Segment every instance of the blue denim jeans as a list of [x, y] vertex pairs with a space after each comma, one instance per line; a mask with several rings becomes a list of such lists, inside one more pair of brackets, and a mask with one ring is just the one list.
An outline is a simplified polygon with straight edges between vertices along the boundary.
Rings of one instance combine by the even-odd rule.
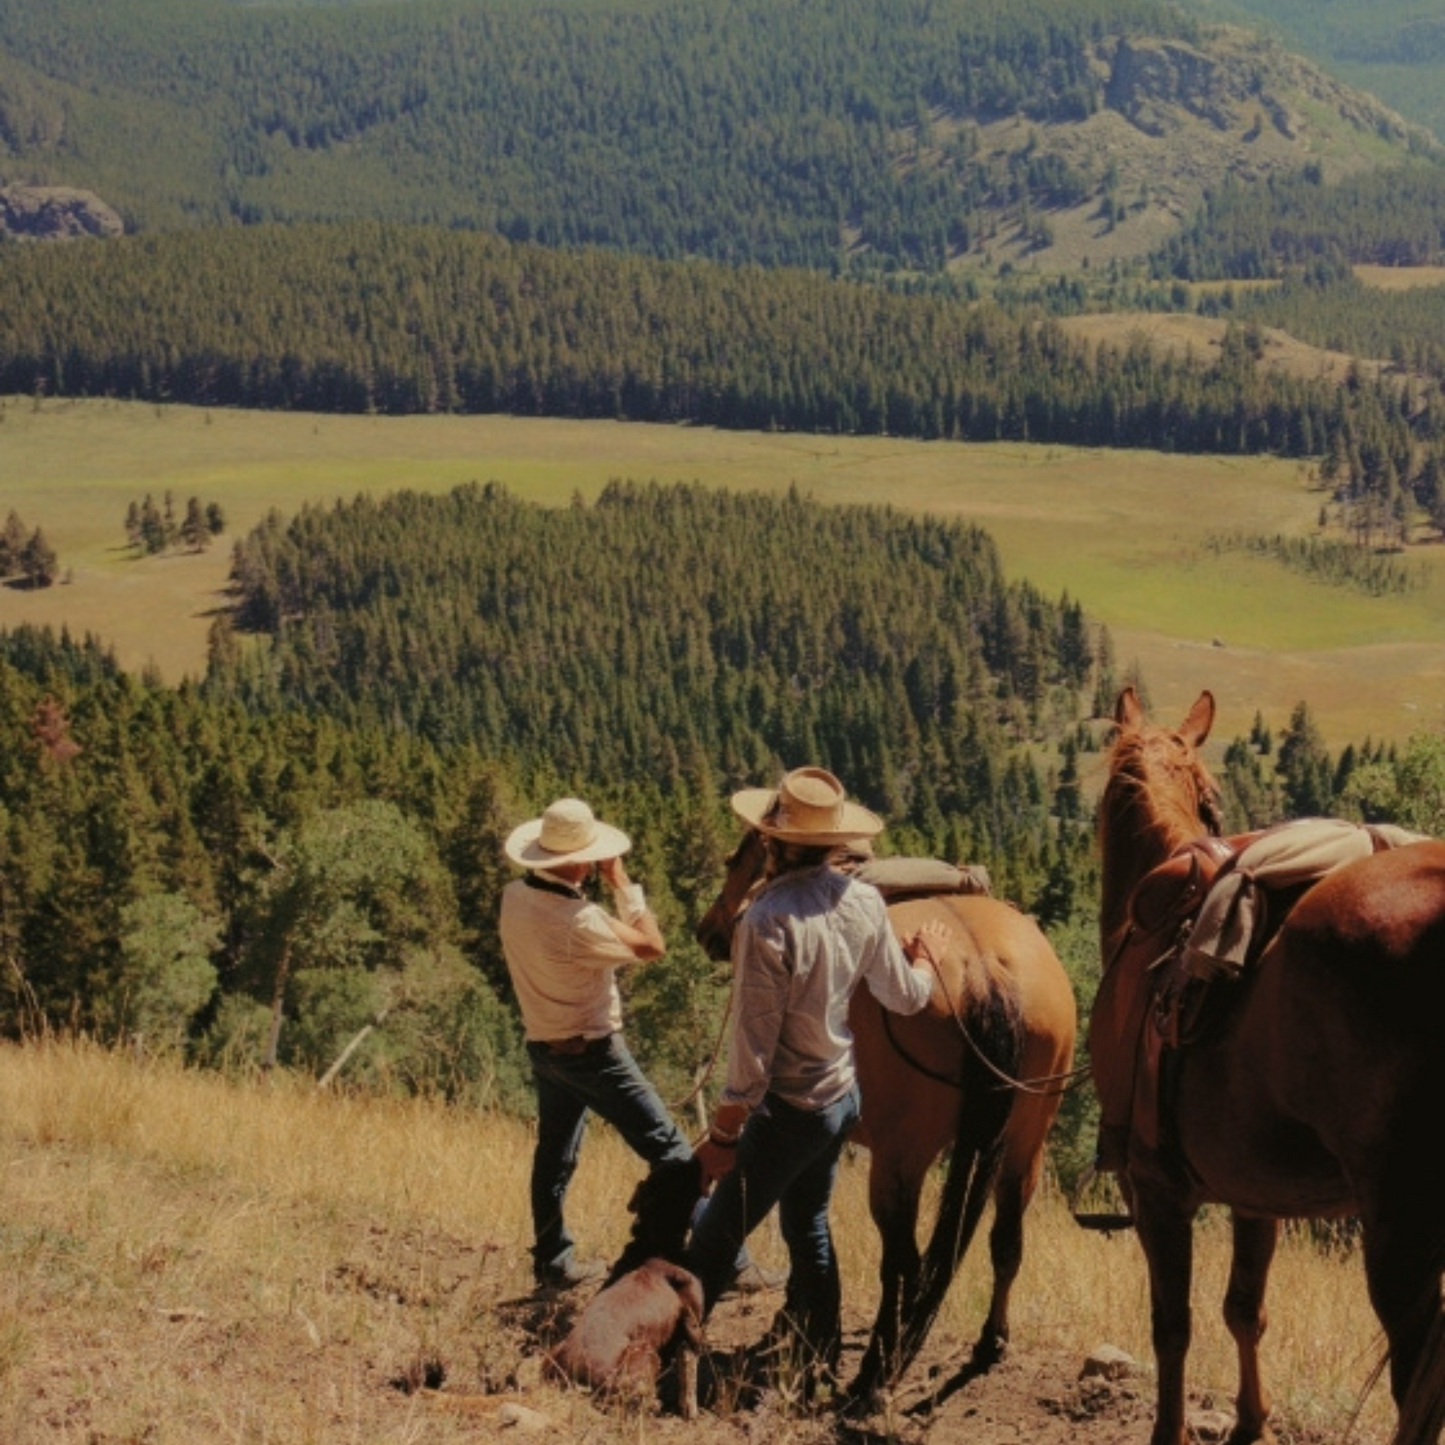
[[715, 1187], [694, 1226], [686, 1263], [702, 1282], [708, 1310], [728, 1283], [735, 1259], [747, 1237], [776, 1203], [781, 1231], [789, 1253], [790, 1269], [783, 1310], [788, 1328], [827, 1364], [835, 1364], [841, 1339], [841, 1286], [828, 1216], [841, 1151], [861, 1112], [856, 1088], [835, 1103], [817, 1112], [800, 1109], [771, 1094], [749, 1117], [740, 1138], [735, 1168]]
[[566, 1190], [576, 1170], [589, 1109], [614, 1126], [630, 1148], [651, 1166], [688, 1160], [692, 1148], [618, 1033], [605, 1038], [589, 1041], [580, 1053], [557, 1053], [544, 1043], [527, 1043], [538, 1101], [538, 1128], [531, 1179], [531, 1204], [535, 1241], [532, 1252], [536, 1271], [565, 1265], [574, 1250], [574, 1240], [565, 1223], [563, 1206]]

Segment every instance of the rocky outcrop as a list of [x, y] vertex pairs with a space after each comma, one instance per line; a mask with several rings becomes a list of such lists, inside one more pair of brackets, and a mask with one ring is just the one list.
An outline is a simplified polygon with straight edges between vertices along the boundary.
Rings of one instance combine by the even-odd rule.
[[1178, 132], [1193, 121], [1202, 121], [1220, 132], [1234, 131], [1253, 118], [1292, 142], [1305, 130], [1298, 102], [1308, 100], [1343, 128], [1372, 133], [1404, 145], [1412, 130], [1399, 116], [1371, 98], [1331, 79], [1313, 66], [1256, 35], [1221, 26], [1210, 34], [1205, 50], [1177, 40], [1130, 37], [1100, 46], [1093, 59], [1102, 76], [1104, 104], [1148, 135], [1157, 138]]
[[121, 235], [125, 227], [119, 214], [92, 192], [75, 188], [16, 185], [0, 185], [0, 233], [19, 239], [42, 240], [88, 236], [101, 237]]

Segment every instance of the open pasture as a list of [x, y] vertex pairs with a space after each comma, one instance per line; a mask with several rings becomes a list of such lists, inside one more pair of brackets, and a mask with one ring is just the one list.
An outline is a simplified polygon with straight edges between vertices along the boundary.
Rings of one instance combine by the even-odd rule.
[[[1213, 533], [1310, 535], [1324, 497], [1310, 486], [1309, 469], [1293, 461], [1182, 456], [1014, 444], [979, 445], [505, 417], [346, 417], [10, 398], [0, 403], [0, 515], [14, 507], [28, 527], [41, 526], [59, 554], [63, 581], [44, 592], [0, 587], [0, 628], [31, 620], [98, 634], [133, 668], [153, 667], [170, 682], [202, 673], [209, 620], [223, 603], [231, 541], [268, 512], [404, 488], [439, 492], [468, 481], [498, 481], [518, 495], [552, 505], [595, 494], [614, 477], [772, 490], [793, 486], [823, 502], [884, 504], [967, 518], [995, 536], [1008, 571], [1052, 596], [1065, 591], [1111, 631], [1118, 667], [1139, 663], [1157, 707], [1181, 706], [1207, 685], [1219, 696], [1224, 739], [1247, 730], [1257, 710], [1276, 729], [1306, 700], [1331, 746], [1368, 736], [1401, 740], [1445, 720], [1445, 548], [1419, 545], [1404, 560], [1427, 580], [1403, 595], [1378, 598], [1306, 578], [1271, 560], [1204, 546]], [[128, 503], [170, 491], [180, 511], [191, 496], [223, 506], [228, 530], [208, 552], [141, 558], [126, 546], [123, 524]]]

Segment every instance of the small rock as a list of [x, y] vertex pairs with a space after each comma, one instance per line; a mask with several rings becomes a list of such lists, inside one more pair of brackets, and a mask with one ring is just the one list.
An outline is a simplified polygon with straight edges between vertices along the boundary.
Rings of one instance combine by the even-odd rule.
[[1223, 1441], [1229, 1438], [1235, 1423], [1233, 1416], [1223, 1411], [1215, 1410], [1203, 1410], [1191, 1413], [1189, 1423], [1191, 1436], [1207, 1445], [1211, 1442]]
[[1102, 1378], [1110, 1380], [1124, 1379], [1138, 1371], [1137, 1361], [1125, 1351], [1110, 1345], [1102, 1345], [1095, 1348], [1086, 1359], [1081, 1371], [1081, 1378]]
[[538, 1433], [552, 1429], [552, 1423], [546, 1415], [519, 1404], [509, 1403], [500, 1408], [496, 1417], [499, 1427], [514, 1428], [524, 1433]]

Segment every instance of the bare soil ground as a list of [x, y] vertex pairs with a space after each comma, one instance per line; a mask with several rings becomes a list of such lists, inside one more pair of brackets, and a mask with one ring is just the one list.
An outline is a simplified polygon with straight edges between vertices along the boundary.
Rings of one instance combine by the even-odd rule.
[[[589, 1440], [617, 1429], [641, 1439], [684, 1432], [696, 1445], [782, 1440], [801, 1445], [895, 1441], [958, 1445], [1145, 1445], [1154, 1419], [1152, 1371], [1124, 1356], [1110, 1363], [1054, 1350], [1012, 1348], [1003, 1361], [983, 1373], [972, 1369], [968, 1347], [957, 1340], [934, 1339], [889, 1402], [865, 1413], [850, 1413], [837, 1402], [806, 1405], [788, 1380], [753, 1390], [745, 1386], [747, 1348], [765, 1332], [776, 1302], [765, 1297], [723, 1302], [708, 1325], [708, 1355], [701, 1369], [703, 1411], [694, 1425], [681, 1420], [665, 1380], [655, 1405], [622, 1407], [568, 1396], [539, 1381], [541, 1351], [561, 1335], [583, 1300], [567, 1303], [515, 1302], [509, 1317], [523, 1365], [512, 1377], [491, 1379], [492, 1394], [469, 1391], [465, 1381], [443, 1378], [444, 1366], [434, 1361], [429, 1382], [414, 1378], [431, 1412], [488, 1419], [532, 1433], [585, 1430]], [[1230, 1402], [1197, 1395], [1191, 1399], [1191, 1431], [1198, 1442], [1226, 1441], [1234, 1420]], [[1336, 1445], [1339, 1436], [1278, 1423], [1279, 1445]], [[867, 1320], [855, 1315], [845, 1343], [844, 1378], [852, 1374], [868, 1338]]]
[[[697, 1445], [720, 1445], [740, 1439], [812, 1445], [926, 1441], [938, 1445], [1145, 1445], [1153, 1422], [1152, 1368], [1115, 1350], [1080, 1356], [1058, 1348], [1011, 1349], [1003, 1360], [985, 1372], [972, 1368], [970, 1343], [937, 1331], [896, 1392], [867, 1411], [848, 1410], [841, 1398], [805, 1403], [795, 1382], [785, 1378], [758, 1383], [748, 1352], [764, 1335], [781, 1300], [781, 1290], [723, 1301], [708, 1322], [706, 1350], [699, 1373], [702, 1414], [690, 1424], [677, 1413], [674, 1382], [665, 1376], [655, 1400], [624, 1405], [596, 1401], [584, 1391], [554, 1385], [543, 1374], [543, 1354], [562, 1337], [591, 1294], [586, 1288], [560, 1297], [519, 1296], [495, 1302], [495, 1318], [505, 1337], [479, 1375], [456, 1370], [443, 1358], [418, 1359], [385, 1382], [385, 1388], [421, 1398], [431, 1414], [486, 1420], [521, 1433], [583, 1435], [589, 1440], [655, 1438], [682, 1434]], [[1234, 1424], [1231, 1402], [1196, 1393], [1190, 1398], [1192, 1438], [1200, 1442], [1223, 1442]], [[851, 1379], [867, 1342], [870, 1321], [860, 1309], [849, 1314], [841, 1376]], [[1276, 1421], [1278, 1445], [1337, 1445], [1339, 1435]]]

